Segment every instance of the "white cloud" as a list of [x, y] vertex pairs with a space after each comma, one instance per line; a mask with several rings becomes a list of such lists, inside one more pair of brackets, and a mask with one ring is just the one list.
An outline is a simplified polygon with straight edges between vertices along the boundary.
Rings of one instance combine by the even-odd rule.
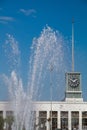
[[14, 18], [13, 17], [1, 16], [0, 15], [0, 20], [5, 21], [14, 21]]
[[1, 16], [0, 17], [0, 23], [7, 24], [5, 23], [11, 22], [15, 20], [13, 17]]
[[20, 12], [27, 16], [31, 15], [36, 13], [36, 10], [34, 9], [24, 10], [26, 9], [20, 9]]

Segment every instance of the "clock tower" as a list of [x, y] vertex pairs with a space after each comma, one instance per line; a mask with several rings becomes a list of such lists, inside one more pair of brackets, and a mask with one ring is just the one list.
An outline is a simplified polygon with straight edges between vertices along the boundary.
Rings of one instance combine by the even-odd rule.
[[77, 101], [83, 101], [82, 95], [81, 82], [81, 76], [80, 72], [75, 72], [74, 69], [74, 27], [73, 26], [74, 22], [72, 22], [72, 71], [65, 74], [67, 75], [65, 75], [66, 81], [66, 89], [65, 96], [67, 102], [69, 100], [72, 101], [70, 100], [74, 101], [72, 100]]
[[81, 74], [78, 72], [68, 72], [70, 73], [66, 73], [66, 91], [65, 96], [66, 94], [66, 100], [74, 100], [72, 99], [77, 100], [83, 101], [81, 100], [83, 100], [82, 97], [81, 82]]

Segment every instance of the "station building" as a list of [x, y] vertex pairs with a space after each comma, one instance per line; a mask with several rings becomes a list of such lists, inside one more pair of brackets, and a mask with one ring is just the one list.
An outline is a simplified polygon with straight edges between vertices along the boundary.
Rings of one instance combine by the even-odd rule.
[[[81, 78], [81, 74], [78, 72], [68, 72], [70, 73], [66, 73], [65, 78], [66, 76], [66, 85], [65, 100], [63, 101], [44, 101], [34, 102], [35, 108], [35, 115], [36, 119], [35, 126], [35, 130], [57, 130], [55, 129], [64, 130], [87, 130], [87, 102], [84, 102], [82, 96]], [[12, 115], [13, 111], [10, 102], [0, 102], [0, 116], [4, 116], [2, 117], [5, 118], [8, 116]]]

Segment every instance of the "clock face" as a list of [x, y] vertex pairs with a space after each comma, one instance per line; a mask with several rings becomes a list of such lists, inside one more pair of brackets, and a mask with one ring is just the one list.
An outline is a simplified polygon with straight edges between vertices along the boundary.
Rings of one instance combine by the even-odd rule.
[[79, 86], [80, 82], [78, 76], [74, 74], [71, 74], [69, 77], [68, 82], [69, 86], [74, 87], [74, 88]]

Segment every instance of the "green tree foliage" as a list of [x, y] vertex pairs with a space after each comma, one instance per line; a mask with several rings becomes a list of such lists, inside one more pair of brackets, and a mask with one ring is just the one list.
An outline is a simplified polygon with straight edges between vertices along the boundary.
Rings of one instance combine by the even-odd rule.
[[2, 116], [0, 116], [0, 130], [3, 130], [4, 126], [4, 120]]

